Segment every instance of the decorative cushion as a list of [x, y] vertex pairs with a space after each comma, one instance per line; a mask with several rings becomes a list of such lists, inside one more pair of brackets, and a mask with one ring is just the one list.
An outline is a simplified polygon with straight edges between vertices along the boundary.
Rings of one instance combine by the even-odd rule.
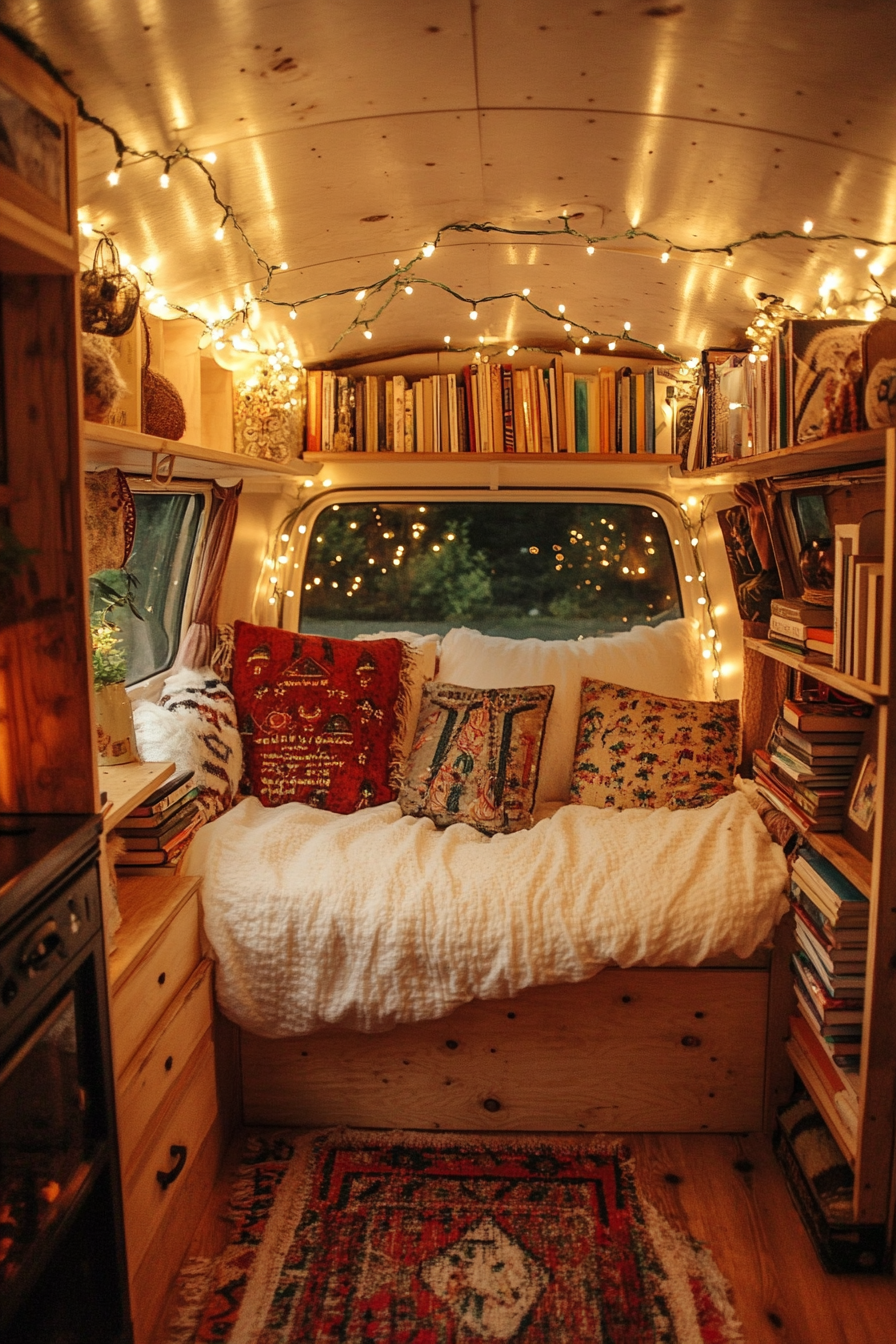
[[489, 636], [464, 628], [450, 630], [441, 641], [439, 677], [446, 682], [469, 687], [498, 688], [504, 686], [554, 685], [555, 694], [547, 725], [536, 801], [568, 801], [580, 706], [581, 678], [597, 678], [655, 693], [697, 699], [708, 692], [693, 621], [678, 619], [653, 626], [639, 626], [619, 635], [568, 640], [513, 639]]
[[581, 709], [570, 802], [602, 807], [633, 808], [676, 808], [706, 806], [733, 790], [734, 773], [739, 753], [739, 707], [737, 701], [689, 701], [650, 694], [606, 682], [582, 678]]
[[159, 704], [141, 700], [133, 706], [133, 713], [138, 750], [144, 761], [174, 761], [178, 771], [192, 769], [198, 790], [197, 803], [206, 820], [210, 820], [228, 809], [238, 786], [242, 770], [242, 750], [233, 695], [209, 668], [180, 671], [165, 680]]
[[400, 778], [401, 750], [410, 700], [409, 687], [413, 662], [408, 647], [395, 638], [360, 642], [302, 634], [236, 621], [232, 683], [245, 747], [248, 788], [266, 807], [293, 801], [344, 814], [393, 800]]
[[424, 688], [416, 734], [398, 802], [406, 815], [427, 816], [439, 827], [464, 822], [486, 833], [506, 833], [530, 827], [546, 720], [553, 696], [553, 686], [478, 690], [434, 681]]
[[354, 636], [356, 640], [367, 642], [382, 639], [399, 639], [406, 647], [406, 674], [409, 696], [405, 728], [400, 744], [400, 763], [398, 768], [403, 776], [414, 739], [424, 685], [435, 678], [438, 658], [439, 635], [420, 635], [410, 631], [383, 632], [373, 634], [362, 634]]

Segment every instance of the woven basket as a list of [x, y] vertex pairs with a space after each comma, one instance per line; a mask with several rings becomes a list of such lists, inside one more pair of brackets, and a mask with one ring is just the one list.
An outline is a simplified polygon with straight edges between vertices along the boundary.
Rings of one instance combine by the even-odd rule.
[[175, 441], [183, 437], [186, 427], [185, 408], [179, 392], [171, 381], [150, 367], [151, 343], [149, 327], [144, 314], [141, 309], [145, 350], [142, 375], [142, 429], [144, 433]]
[[122, 268], [118, 252], [113, 242], [106, 238], [101, 238], [95, 251], [92, 267], [80, 276], [81, 320], [82, 331], [109, 337], [120, 337], [131, 329], [139, 308], [140, 289], [132, 275]]

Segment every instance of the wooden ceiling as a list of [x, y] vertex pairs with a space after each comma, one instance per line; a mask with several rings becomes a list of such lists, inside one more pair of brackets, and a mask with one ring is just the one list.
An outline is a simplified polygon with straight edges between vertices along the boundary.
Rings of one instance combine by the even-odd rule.
[[[270, 292], [285, 300], [372, 283], [452, 221], [486, 221], [523, 229], [545, 227], [565, 210], [586, 233], [621, 232], [633, 224], [686, 244], [723, 244], [756, 231], [803, 227], [896, 239], [896, 27], [890, 0], [687, 0], [677, 4], [630, 0], [154, 0], [2, 0], [1, 15], [40, 44], [88, 104], [136, 148], [214, 150], [219, 188], [263, 256], [290, 264]], [[844, 298], [868, 285], [868, 262], [881, 261], [886, 290], [896, 286], [896, 249], [873, 249], [860, 261], [849, 244], [782, 241], [739, 249], [729, 267], [722, 257], [660, 259], [662, 245], [642, 240], [601, 245], [591, 257], [577, 240], [448, 234], [438, 251], [415, 270], [472, 298], [528, 287], [541, 306], [610, 333], [631, 321], [633, 333], [689, 356], [739, 337], [761, 290], [808, 307], [829, 272]], [[114, 189], [105, 179], [116, 158], [108, 135], [88, 127], [80, 135], [80, 200], [85, 217], [107, 227], [136, 261], [157, 255], [156, 283], [169, 299], [215, 310], [256, 289], [260, 272], [232, 230], [214, 242], [221, 215], [195, 167], [176, 165], [167, 191], [160, 188], [158, 163], [128, 167]], [[558, 343], [565, 333], [515, 299], [480, 307], [478, 322], [440, 290], [418, 283], [373, 324], [373, 341], [356, 332], [334, 349], [333, 342], [359, 312], [353, 294], [310, 305], [291, 323], [285, 309], [265, 309], [262, 340], [290, 339], [304, 361], [440, 348], [447, 333], [457, 345], [484, 334], [491, 343]]]

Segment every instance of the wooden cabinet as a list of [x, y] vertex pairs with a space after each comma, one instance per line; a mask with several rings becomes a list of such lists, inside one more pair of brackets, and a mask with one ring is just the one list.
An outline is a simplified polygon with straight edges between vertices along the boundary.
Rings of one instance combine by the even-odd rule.
[[122, 922], [109, 963], [111, 1035], [116, 1081], [119, 1146], [124, 1202], [124, 1219], [136, 1344], [151, 1339], [158, 1317], [214, 1182], [226, 1136], [219, 1112], [214, 1037], [213, 966], [200, 955], [198, 878], [163, 876], [126, 878], [118, 883]]

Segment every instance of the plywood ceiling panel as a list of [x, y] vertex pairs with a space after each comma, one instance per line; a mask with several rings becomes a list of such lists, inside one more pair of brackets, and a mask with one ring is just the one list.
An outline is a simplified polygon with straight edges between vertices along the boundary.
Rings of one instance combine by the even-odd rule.
[[[530, 287], [533, 299], [550, 311], [565, 301], [569, 315], [597, 330], [615, 331], [628, 319], [635, 333], [688, 355], [739, 336], [760, 290], [810, 304], [824, 275], [834, 270], [841, 295], [868, 285], [867, 265], [846, 245], [786, 241], [740, 250], [729, 267], [718, 257], [658, 259], [662, 244], [619, 241], [588, 257], [581, 242], [453, 234], [419, 270], [412, 297], [401, 296], [375, 323], [372, 343], [356, 332], [333, 348], [358, 311], [352, 294], [408, 258], [446, 222], [488, 220], [519, 228], [540, 228], [566, 210], [580, 230], [622, 233], [632, 224], [683, 243], [722, 243], [760, 229], [799, 228], [807, 216], [822, 230], [896, 237], [896, 40], [890, 0], [791, 0], [686, 0], [679, 4], [632, 0], [299, 0], [208, 0], [192, 5], [163, 0], [0, 0], [0, 13], [44, 47], [93, 111], [115, 125], [134, 147], [215, 149], [218, 186], [264, 256], [290, 263], [270, 292], [285, 303], [344, 288], [353, 292], [303, 308], [293, 323], [284, 309], [266, 308], [262, 339], [288, 339], [305, 361], [391, 350], [434, 349], [448, 333], [454, 341], [557, 343], [564, 333], [517, 300], [484, 307], [477, 325], [431, 279], [472, 298]], [[158, 255], [157, 284], [172, 301], [198, 304], [209, 313], [257, 290], [259, 269], [232, 233], [214, 243], [220, 216], [195, 168], [179, 164], [166, 191], [159, 190], [157, 163], [128, 168], [114, 190], [104, 180], [115, 159], [108, 136], [87, 128], [80, 137], [81, 201], [87, 217], [110, 229], [135, 260]], [[888, 265], [883, 282], [896, 289], [896, 248], [873, 256]]]

